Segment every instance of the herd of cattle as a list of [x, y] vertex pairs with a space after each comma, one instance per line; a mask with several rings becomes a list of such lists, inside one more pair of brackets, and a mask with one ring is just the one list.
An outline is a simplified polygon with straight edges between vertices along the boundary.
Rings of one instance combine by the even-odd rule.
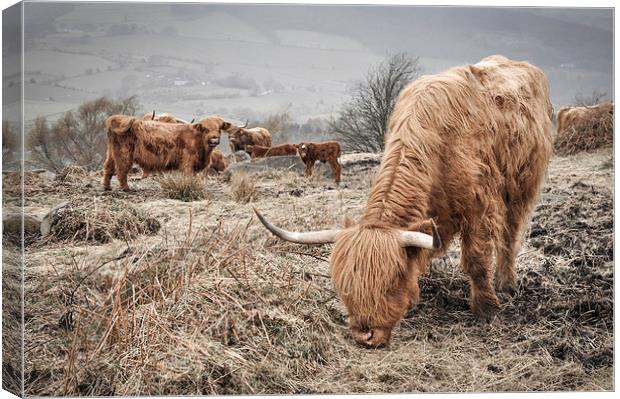
[[[418, 278], [424, 274], [431, 258], [443, 254], [454, 237], [461, 237], [461, 266], [470, 279], [472, 311], [477, 320], [491, 323], [501, 305], [495, 291], [514, 293], [518, 286], [515, 264], [524, 230], [535, 203], [553, 151], [552, 114], [548, 81], [542, 70], [526, 62], [514, 61], [497, 55], [488, 57], [476, 64], [452, 68], [440, 74], [423, 76], [406, 86], [401, 92], [389, 120], [384, 154], [361, 219], [357, 221], [345, 219], [343, 228], [308, 232], [290, 232], [275, 226], [255, 209], [258, 218], [269, 231], [282, 239], [301, 244], [335, 243], [330, 262], [330, 271], [334, 287], [348, 310], [351, 333], [355, 341], [367, 347], [380, 347], [389, 343], [392, 330], [410, 306], [419, 299]], [[340, 175], [340, 147], [336, 142], [289, 144], [272, 147], [270, 134], [265, 129], [238, 127], [217, 117], [207, 118], [193, 124], [176, 119], [165, 122], [117, 115], [108, 118], [109, 144], [103, 184], [109, 188], [111, 174], [116, 171], [122, 188], [127, 189], [126, 174], [134, 161], [147, 172], [177, 169], [189, 174], [224, 160], [214, 149], [219, 143], [220, 131], [228, 132], [232, 150], [247, 150], [253, 157], [298, 153], [308, 166], [319, 160], [331, 164], [337, 182]], [[560, 113], [562, 130], [570, 124], [569, 110]]]
[[311, 177], [314, 164], [319, 161], [330, 165], [336, 183], [340, 183], [341, 167], [339, 160], [342, 147], [335, 141], [316, 143], [284, 144], [272, 146], [272, 136], [267, 129], [260, 127], [237, 126], [216, 116], [205, 118], [195, 123], [186, 121], [168, 114], [156, 115], [155, 111], [140, 118], [124, 115], [111, 115], [106, 121], [108, 136], [108, 143], [103, 175], [103, 187], [110, 190], [111, 177], [116, 174], [122, 190], [128, 190], [127, 176], [135, 162], [143, 169], [143, 179], [153, 173], [179, 170], [186, 175], [196, 173], [217, 174], [226, 169], [231, 162], [217, 147], [220, 142], [221, 132], [227, 132], [232, 156], [238, 151], [245, 151], [253, 158], [289, 155], [299, 156], [306, 166], [306, 175]]

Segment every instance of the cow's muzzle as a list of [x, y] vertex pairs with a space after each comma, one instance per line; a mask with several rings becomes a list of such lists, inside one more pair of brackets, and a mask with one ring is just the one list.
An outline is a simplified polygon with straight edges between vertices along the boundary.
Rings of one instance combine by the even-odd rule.
[[208, 142], [208, 146], [211, 148], [213, 148], [219, 145], [219, 139], [209, 139]]
[[367, 348], [382, 348], [386, 347], [389, 343], [391, 336], [391, 329], [377, 328], [372, 328], [367, 331], [363, 331], [352, 329], [351, 332], [353, 339], [359, 344]]

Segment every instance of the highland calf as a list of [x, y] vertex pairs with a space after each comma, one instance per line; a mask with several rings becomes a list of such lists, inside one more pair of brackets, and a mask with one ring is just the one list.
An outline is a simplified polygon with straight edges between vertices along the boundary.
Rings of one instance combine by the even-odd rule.
[[[370, 348], [388, 344], [394, 327], [412, 303], [419, 300], [418, 278], [424, 274], [431, 258], [442, 253], [455, 236], [459, 235], [461, 246], [461, 266], [470, 279], [472, 312], [478, 320], [491, 323], [500, 305], [495, 290], [511, 293], [517, 289], [515, 263], [528, 217], [534, 206], [552, 153], [552, 109], [547, 78], [540, 69], [526, 62], [513, 61], [501, 56], [490, 56], [476, 64], [453, 68], [437, 75], [423, 76], [402, 89], [389, 120], [384, 154], [361, 221], [356, 225], [345, 224], [345, 228], [312, 232], [289, 232], [274, 226], [256, 211], [259, 219], [272, 233], [286, 240], [304, 244], [335, 243], [330, 261], [333, 284], [348, 311], [352, 335], [357, 342]], [[493, 285], [493, 260], [497, 263]]]
[[336, 183], [339, 183], [341, 179], [341, 166], [338, 160], [341, 154], [341, 147], [339, 143], [335, 141], [326, 141], [328, 142], [314, 143], [299, 143], [298, 146], [299, 156], [306, 166], [305, 172], [306, 176], [311, 176], [314, 165], [318, 161], [329, 164]]
[[221, 130], [229, 129], [231, 124], [218, 117], [210, 117], [193, 124], [166, 123], [140, 119], [135, 117], [122, 115], [113, 115], [106, 120], [108, 143], [106, 158], [104, 165], [103, 185], [105, 189], [110, 189], [111, 176], [117, 174], [122, 190], [129, 190], [126, 177], [135, 161], [146, 173], [173, 170], [179, 170], [186, 174], [197, 172], [205, 168], [209, 161], [212, 150], [220, 143]]
[[217, 148], [214, 148], [210, 155], [209, 162], [204, 172], [208, 175], [216, 175], [224, 171], [228, 166], [228, 162], [221, 151]]
[[262, 146], [256, 145], [249, 145], [245, 148], [252, 158], [257, 158], [279, 156], [293, 156], [298, 155], [298, 149], [296, 144], [282, 144], [277, 146], [269, 147]]

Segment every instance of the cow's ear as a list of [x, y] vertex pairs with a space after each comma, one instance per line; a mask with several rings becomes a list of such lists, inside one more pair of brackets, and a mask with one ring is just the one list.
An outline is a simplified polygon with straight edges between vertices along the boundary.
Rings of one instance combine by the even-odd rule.
[[192, 123], [192, 128], [196, 131], [200, 133], [204, 132], [204, 126], [200, 123], [194, 123], [193, 125]]
[[355, 226], [358, 223], [350, 215], [346, 214], [345, 214], [343, 223], [345, 228], [347, 228]]
[[220, 130], [224, 130], [226, 131], [230, 129], [231, 125], [231, 123], [223, 121], [221, 125]]

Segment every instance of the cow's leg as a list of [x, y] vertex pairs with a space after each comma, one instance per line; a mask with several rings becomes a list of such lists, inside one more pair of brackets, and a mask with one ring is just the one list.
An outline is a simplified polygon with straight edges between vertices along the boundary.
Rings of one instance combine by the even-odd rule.
[[152, 172], [150, 169], [146, 168], [141, 168], [143, 169], [143, 173], [142, 174], [141, 179], [144, 179], [150, 176]]
[[334, 159], [330, 159], [329, 162], [330, 166], [332, 170], [332, 174], [334, 175], [335, 181], [336, 183], [340, 183], [341, 177], [341, 166], [338, 161]]
[[[528, 220], [537, 198], [540, 184], [544, 176], [544, 166], [537, 168], [533, 166], [527, 180], [516, 185], [517, 189], [512, 190], [504, 195], [505, 213], [505, 228], [502, 232], [502, 240], [498, 246], [497, 267], [495, 277], [495, 286], [497, 290], [511, 295], [515, 293], [517, 288], [516, 257], [521, 247], [524, 231]], [[537, 174], [536, 170], [541, 170]]]
[[190, 154], [184, 154], [183, 158], [181, 160], [179, 169], [182, 173], [183, 174], [187, 176], [193, 175], [194, 171], [194, 161]]
[[116, 172], [120, 184], [120, 188], [125, 191], [129, 191], [129, 188], [127, 180], [129, 173], [133, 164], [133, 153], [128, 149], [119, 149], [118, 153], [115, 157], [115, 164]]
[[494, 289], [492, 281], [493, 277], [493, 241], [491, 235], [482, 223], [477, 223], [477, 227], [461, 233], [461, 264], [466, 274], [470, 277], [471, 285], [471, 308], [473, 313], [477, 320], [489, 323], [493, 320], [499, 308], [499, 302]]
[[312, 176], [312, 172], [314, 163], [308, 162], [306, 162], [305, 176], [309, 177]]
[[112, 156], [111, 151], [107, 150], [106, 159], [104, 162], [103, 173], [103, 181], [102, 183], [105, 190], [111, 190], [111, 179], [115, 172], [115, 164], [114, 159]]

